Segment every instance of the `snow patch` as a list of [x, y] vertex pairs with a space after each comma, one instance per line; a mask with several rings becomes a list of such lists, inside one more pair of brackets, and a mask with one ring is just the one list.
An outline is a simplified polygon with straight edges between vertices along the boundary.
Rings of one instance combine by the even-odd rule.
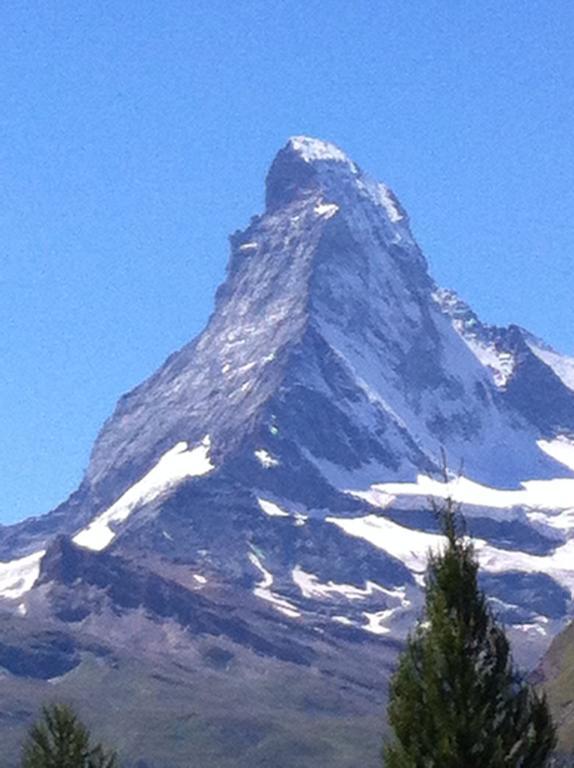
[[391, 629], [382, 623], [391, 618], [397, 609], [388, 609], [377, 612], [363, 612], [363, 616], [367, 619], [367, 624], [361, 628], [376, 635], [382, 635], [390, 633]]
[[354, 166], [348, 156], [334, 144], [326, 141], [305, 136], [294, 136], [289, 140], [289, 144], [302, 158], [305, 162], [309, 163], [317, 161], [331, 161], [348, 164]]
[[259, 558], [255, 553], [249, 553], [249, 559], [254, 566], [259, 570], [263, 577], [259, 584], [254, 588], [253, 593], [261, 599], [271, 603], [276, 610], [291, 618], [297, 618], [302, 615], [293, 604], [271, 591], [273, 583], [273, 575], [264, 567]]
[[335, 215], [339, 210], [339, 205], [332, 203], [321, 203], [316, 205], [314, 209], [315, 214], [324, 218], [328, 219]]
[[444, 538], [439, 535], [408, 529], [386, 518], [369, 515], [364, 517], [352, 518], [337, 518], [329, 517], [325, 520], [336, 525], [348, 534], [368, 541], [375, 546], [401, 561], [412, 571], [423, 574], [426, 570], [428, 555], [431, 549], [435, 550], [444, 544]]
[[162, 456], [155, 466], [140, 480], [130, 488], [110, 507], [92, 521], [89, 525], [74, 536], [73, 541], [80, 546], [96, 551], [104, 550], [117, 535], [112, 526], [125, 521], [135, 509], [145, 503], [149, 503], [186, 478], [204, 475], [211, 471], [214, 467], [209, 458], [210, 439], [207, 435], [199, 445], [189, 451], [187, 442], [180, 442]]
[[490, 329], [482, 324], [471, 309], [453, 291], [439, 287], [433, 294], [433, 298], [437, 305], [450, 319], [455, 330], [477, 359], [490, 373], [495, 385], [502, 390], [507, 384], [514, 371], [515, 363], [514, 356], [497, 348], [495, 341], [491, 337]]
[[301, 591], [303, 597], [311, 599], [327, 599], [333, 596], [341, 596], [349, 600], [363, 600], [372, 596], [377, 592], [396, 598], [405, 600], [405, 587], [393, 590], [389, 590], [371, 581], [367, 581], [362, 589], [353, 585], [341, 584], [330, 581], [326, 583], [321, 583], [316, 575], [304, 571], [299, 565], [292, 570], [292, 579]]
[[397, 201], [390, 189], [385, 184], [369, 180], [363, 180], [363, 183], [367, 189], [369, 195], [374, 202], [383, 208], [390, 222], [394, 224], [399, 222], [404, 219], [404, 215], [400, 211]]
[[263, 467], [267, 469], [272, 468], [279, 465], [279, 461], [275, 458], [267, 451], [264, 449], [259, 449], [254, 452], [255, 456]]
[[262, 511], [270, 517], [289, 517], [293, 520], [295, 525], [300, 526], [305, 524], [308, 519], [308, 515], [304, 514], [303, 510], [307, 511], [305, 507], [294, 502], [282, 500], [278, 503], [258, 496], [257, 501]]
[[40, 562], [45, 553], [45, 549], [22, 558], [6, 562], [0, 562], [0, 597], [11, 599], [17, 599], [32, 588], [38, 577], [40, 572]]
[[454, 321], [453, 326], [458, 330], [461, 337], [482, 365], [483, 365], [491, 372], [495, 385], [500, 389], [505, 388], [514, 371], [515, 363], [513, 355], [507, 352], [497, 350], [494, 344], [488, 344], [478, 340], [479, 339], [464, 333], [457, 328], [457, 321]]
[[340, 615], [342, 616], [336, 615], [338, 616], [333, 616], [331, 620], [334, 622], [342, 624], [348, 626], [353, 626], [353, 621], [351, 620], [347, 617]]
[[[475, 482], [463, 476], [459, 476], [446, 483], [421, 474], [414, 483], [376, 483], [365, 491], [347, 490], [350, 494], [363, 499], [376, 506], [385, 507], [396, 498], [402, 496], [417, 496], [443, 498], [449, 497], [458, 503], [495, 509], [510, 509], [517, 507], [551, 511], [568, 510], [574, 508], [574, 478], [557, 478], [549, 480], [538, 480], [524, 481], [521, 488], [514, 490], [498, 489]], [[574, 470], [574, 445], [568, 441], [551, 441], [551, 443], [539, 441], [540, 448], [557, 460]]]
[[560, 437], [554, 440], [550, 441], [539, 440], [537, 444], [542, 450], [563, 465], [574, 471], [574, 440], [567, 439], [566, 437]]
[[264, 499], [258, 498], [257, 500], [259, 505], [263, 512], [269, 516], [274, 517], [288, 517], [291, 515], [282, 509], [276, 504], [270, 501]]
[[[385, 518], [370, 515], [362, 518], [327, 518], [327, 521], [336, 525], [350, 535], [365, 539], [375, 546], [400, 560], [412, 571], [420, 576], [426, 571], [428, 556], [431, 551], [436, 552], [443, 548], [446, 539], [440, 535], [409, 529]], [[529, 573], [545, 573], [567, 589], [574, 598], [574, 539], [569, 540], [548, 555], [535, 555], [513, 550], [506, 550], [495, 547], [480, 539], [475, 539], [473, 543], [482, 569], [491, 573], [501, 573], [511, 571], [519, 571]]]
[[499, 573], [513, 570], [526, 572], [545, 573], [570, 591], [574, 598], [574, 539], [571, 539], [548, 555], [534, 555], [517, 551], [509, 551], [496, 548], [481, 540], [474, 542], [481, 566], [484, 570], [494, 573]]
[[568, 388], [574, 391], [574, 358], [562, 355], [541, 342], [535, 343], [531, 340], [527, 339], [527, 343], [533, 353], [543, 362], [550, 367]]

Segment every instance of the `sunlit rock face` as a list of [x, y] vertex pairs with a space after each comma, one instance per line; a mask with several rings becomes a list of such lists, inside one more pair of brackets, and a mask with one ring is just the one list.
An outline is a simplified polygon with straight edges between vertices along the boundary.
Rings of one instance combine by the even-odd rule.
[[[493, 608], [509, 627], [519, 660], [532, 665], [572, 613], [574, 570], [574, 363], [520, 327], [489, 327], [451, 291], [437, 287], [410, 229], [408, 215], [389, 189], [368, 176], [334, 144], [307, 137], [293, 137], [277, 155], [267, 175], [265, 211], [232, 237], [229, 269], [204, 332], [168, 359], [152, 377], [122, 398], [96, 440], [84, 479], [76, 494], [48, 515], [0, 530], [0, 594], [9, 637], [0, 652], [23, 663], [6, 663], [16, 702], [23, 674], [63, 692], [76, 691], [76, 679], [93, 682], [101, 669], [97, 698], [106, 699], [116, 670], [130, 692], [142, 684], [161, 687], [187, 669], [190, 707], [208, 701], [201, 715], [207, 725], [237, 716], [237, 702], [230, 694], [230, 675], [236, 675], [262, 706], [256, 718], [271, 717], [268, 732], [251, 723], [254, 751], [285, 726], [268, 714], [275, 705], [264, 678], [283, 686], [296, 667], [298, 683], [285, 706], [296, 724], [311, 706], [333, 722], [381, 716], [390, 665], [419, 612], [428, 550], [442, 545], [428, 499], [451, 496], [464, 505]], [[153, 766], [188, 764], [162, 751], [169, 737], [157, 731], [147, 748], [144, 736], [125, 749]], [[250, 746], [228, 765], [258, 765]], [[317, 756], [303, 754], [300, 765], [317, 765]], [[371, 763], [358, 745], [355, 762]], [[54, 673], [39, 673], [44, 659]], [[362, 744], [376, 737], [370, 725]], [[161, 658], [161, 680], [152, 677]], [[444, 456], [451, 476], [444, 483]]]

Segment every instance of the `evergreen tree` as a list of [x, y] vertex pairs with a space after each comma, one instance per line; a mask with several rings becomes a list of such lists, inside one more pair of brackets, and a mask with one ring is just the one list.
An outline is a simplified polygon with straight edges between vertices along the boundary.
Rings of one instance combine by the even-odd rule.
[[71, 709], [65, 705], [51, 705], [42, 709], [42, 719], [31, 727], [23, 752], [22, 768], [116, 768], [116, 757], [114, 753], [107, 753], [100, 744], [91, 746], [90, 734]]
[[409, 639], [391, 684], [388, 714], [394, 737], [384, 746], [384, 768], [541, 768], [548, 765], [555, 745], [555, 731], [546, 702], [519, 674], [513, 664], [507, 638], [495, 620], [477, 583], [478, 565], [472, 543], [465, 535], [463, 519], [458, 508], [449, 500], [435, 510], [446, 538], [446, 546], [442, 552], [430, 555], [426, 583], [425, 616]]

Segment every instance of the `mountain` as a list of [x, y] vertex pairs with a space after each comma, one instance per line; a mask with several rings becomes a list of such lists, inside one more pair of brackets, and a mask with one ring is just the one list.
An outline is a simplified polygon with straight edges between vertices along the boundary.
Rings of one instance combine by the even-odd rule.
[[[5, 744], [15, 744], [40, 699], [54, 696], [74, 701], [101, 734], [118, 745], [127, 763], [151, 766], [188, 766], [191, 753], [201, 766], [258, 766], [377, 765], [387, 682], [397, 651], [418, 613], [427, 552], [441, 543], [427, 499], [451, 494], [463, 503], [483, 566], [483, 585], [512, 635], [519, 660], [532, 666], [572, 614], [574, 564], [574, 360], [559, 354], [522, 328], [486, 326], [454, 293], [437, 287], [411, 231], [407, 214], [389, 188], [373, 180], [335, 145], [307, 137], [294, 137], [278, 153], [267, 175], [265, 211], [232, 237], [229, 266], [206, 329], [119, 403], [97, 438], [84, 479], [73, 496], [47, 515], [0, 529], [1, 664], [5, 689], [0, 718]], [[445, 454], [452, 472], [448, 484], [442, 482]]]
[[574, 665], [574, 622], [554, 639], [536, 671], [536, 679], [542, 684], [547, 693], [549, 702], [559, 729], [561, 749], [566, 753], [574, 756], [574, 679], [573, 675]]

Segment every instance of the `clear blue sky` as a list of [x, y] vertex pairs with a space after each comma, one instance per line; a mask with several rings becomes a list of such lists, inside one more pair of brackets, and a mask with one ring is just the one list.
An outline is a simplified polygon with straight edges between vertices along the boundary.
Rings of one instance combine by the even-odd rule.
[[413, 228], [439, 282], [458, 290], [487, 321], [523, 324], [565, 352], [574, 353], [574, 4], [568, 0], [493, 1], [375, 0], [7, 0], [1, 4], [0, 95], [0, 353], [1, 359], [0, 520], [5, 522], [49, 510], [78, 485], [94, 437], [119, 395], [139, 382], [204, 326], [227, 261], [227, 236], [262, 208], [264, 174], [273, 156], [291, 134], [306, 133], [335, 141], [366, 169], [392, 187], [410, 213]]

